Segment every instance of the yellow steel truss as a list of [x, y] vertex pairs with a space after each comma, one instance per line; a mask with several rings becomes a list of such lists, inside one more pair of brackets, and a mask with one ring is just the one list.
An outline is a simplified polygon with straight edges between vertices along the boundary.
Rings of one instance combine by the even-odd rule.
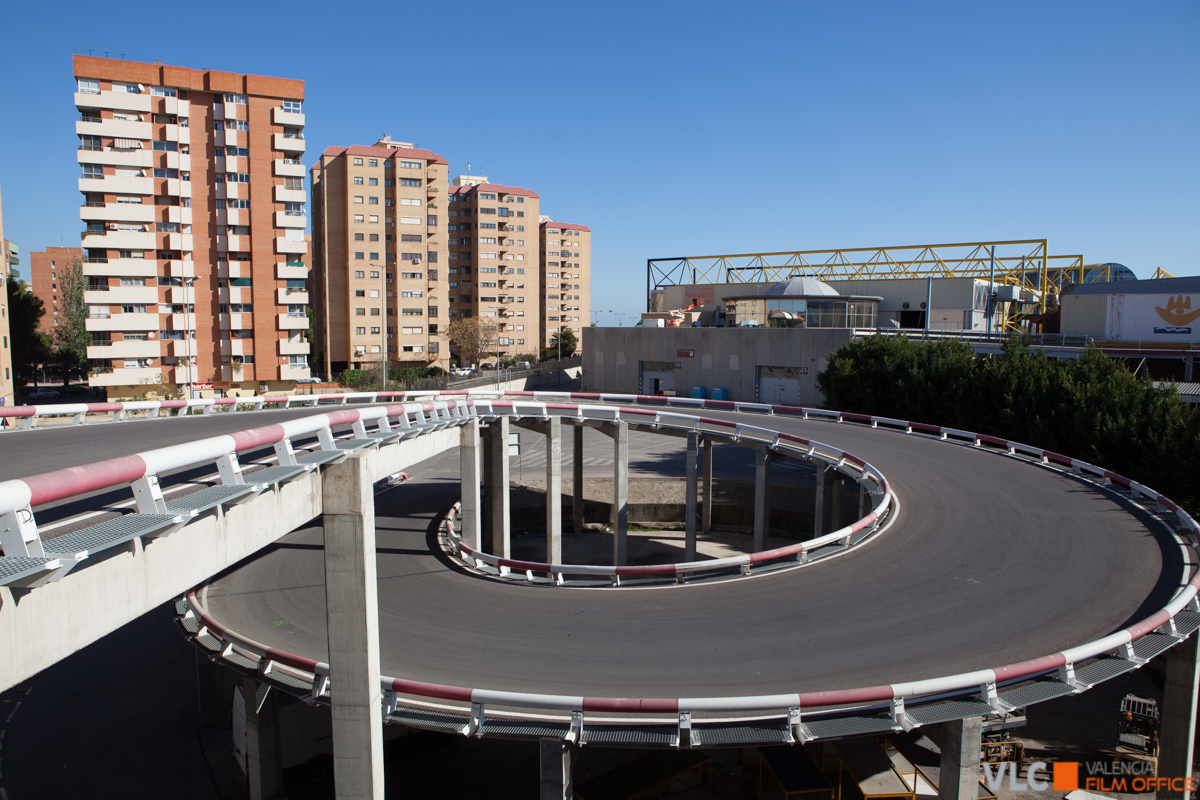
[[1084, 269], [1082, 255], [1049, 255], [1047, 239], [982, 242], [781, 252], [649, 259], [647, 263], [648, 308], [652, 291], [663, 286], [750, 283], [775, 283], [802, 276], [826, 280], [872, 280], [935, 277], [988, 278], [995, 250], [994, 278], [998, 284], [1013, 285], [1038, 293], [1037, 312], [1045, 311], [1048, 293], [1057, 295], [1066, 284], [1107, 280], [1108, 267]]

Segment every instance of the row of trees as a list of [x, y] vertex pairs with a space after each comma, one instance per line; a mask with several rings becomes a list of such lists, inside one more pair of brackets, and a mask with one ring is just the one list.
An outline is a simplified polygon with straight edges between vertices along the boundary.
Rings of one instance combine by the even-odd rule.
[[1091, 347], [1078, 359], [1051, 359], [1015, 339], [1005, 344], [1001, 359], [975, 354], [968, 345], [955, 341], [914, 342], [902, 337], [874, 336], [845, 345], [831, 356], [826, 370], [817, 377], [828, 407], [846, 411], [918, 421], [993, 435], [1089, 461], [1157, 489], [1195, 513], [1200, 507], [1200, 408], [1180, 401], [1173, 388], [1156, 388], [1147, 377], [1136, 378], [1125, 366]]
[[10, 336], [14, 372], [19, 379], [36, 383], [37, 369], [43, 365], [54, 365], [61, 371], [64, 383], [69, 383], [73, 374], [83, 378], [87, 370], [87, 348], [91, 338], [86, 326], [88, 310], [83, 298], [87, 283], [79, 258], [67, 267], [56, 272], [57, 318], [50, 336], [38, 329], [46, 312], [43, 301], [31, 291], [25, 282], [8, 276], [6, 290], [8, 295]]
[[[498, 324], [482, 317], [471, 317], [453, 320], [440, 334], [459, 350], [459, 364], [479, 364], [485, 359], [496, 354], [499, 335]], [[569, 328], [564, 328], [551, 337], [550, 346], [541, 352], [539, 361], [558, 360], [560, 351], [562, 359], [573, 356], [578, 346], [576, 334]], [[516, 363], [528, 359], [522, 356], [517, 356], [506, 359], [502, 359], [502, 363]]]

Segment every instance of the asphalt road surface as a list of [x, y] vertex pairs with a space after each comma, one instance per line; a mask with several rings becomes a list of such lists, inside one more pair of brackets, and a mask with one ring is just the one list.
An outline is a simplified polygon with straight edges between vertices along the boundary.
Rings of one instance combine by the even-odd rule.
[[[458, 569], [436, 548], [435, 524], [459, 495], [455, 454], [446, 454], [410, 470], [411, 481], [376, 497], [382, 672], [390, 676], [477, 688], [599, 696], [640, 697], [719, 696], [841, 689], [919, 679], [1022, 661], [1098, 638], [1158, 610], [1168, 599], [1183, 567], [1179, 550], [1162, 526], [1117, 497], [1064, 475], [991, 452], [893, 432], [813, 421], [755, 417], [755, 423], [816, 439], [865, 457], [887, 475], [902, 504], [899, 519], [888, 532], [846, 556], [797, 570], [726, 582], [625, 590], [534, 587], [489, 580]], [[327, 659], [321, 530], [316, 524], [293, 534], [213, 582], [207, 598], [214, 617], [254, 640], [307, 657]], [[636, 430], [630, 437], [644, 455], [653, 449]], [[748, 456], [733, 446], [721, 466]], [[609, 474], [604, 465], [590, 465], [588, 474]]]

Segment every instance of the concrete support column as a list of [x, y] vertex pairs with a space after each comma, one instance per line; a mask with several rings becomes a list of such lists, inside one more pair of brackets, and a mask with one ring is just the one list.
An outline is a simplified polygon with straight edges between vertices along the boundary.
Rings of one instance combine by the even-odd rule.
[[511, 466], [508, 448], [510, 426], [508, 417], [500, 417], [490, 424], [491, 434], [491, 465], [489, 493], [491, 510], [492, 554], [498, 557], [511, 558], [510, 490], [511, 476]]
[[[1192, 769], [1198, 702], [1198, 679], [1200, 675], [1200, 634], [1194, 634], [1186, 640], [1169, 649], [1166, 654], [1166, 678], [1163, 704], [1161, 710], [1160, 751], [1157, 775], [1169, 778], [1192, 777]], [[1190, 800], [1197, 793], [1185, 791], [1157, 791], [1158, 798], [1180, 798]]]
[[813, 538], [818, 538], [824, 534], [825, 493], [826, 489], [826, 466], [818, 461], [815, 465], [816, 471], [816, 479], [814, 499], [813, 528]]
[[257, 700], [258, 681], [249, 677], [243, 679], [243, 696], [245, 703], [246, 722], [247, 774], [251, 800], [271, 800], [282, 797], [282, 760], [280, 750], [280, 734], [278, 722], [277, 692], [269, 689], [260, 709]]
[[629, 425], [624, 421], [616, 423], [614, 433], [614, 496], [612, 513], [614, 532], [614, 566], [627, 566], [628, 486], [629, 460]]
[[840, 473], [835, 473], [831, 482], [832, 486], [831, 507], [831, 516], [830, 533], [842, 527], [842, 502], [844, 491], [844, 484], [843, 479]]
[[[337, 798], [384, 798], [384, 785], [376, 558], [373, 487], [367, 468], [368, 454], [355, 454], [344, 462], [326, 467], [323, 476], [323, 515], [328, 644], [332, 698], [331, 708], [335, 790]], [[476, 536], [478, 532], [478, 482], [473, 487]], [[478, 444], [478, 426], [474, 425], [474, 441]]]
[[584, 482], [583, 471], [584, 450], [583, 441], [585, 429], [583, 423], [575, 423], [573, 433], [573, 529], [576, 534], [584, 533], [584, 503], [583, 486]]
[[461, 533], [464, 542], [472, 548], [481, 549], [481, 514], [480, 489], [482, 476], [480, 466], [480, 440], [479, 419], [473, 417], [460, 427], [460, 453], [461, 497], [460, 517], [462, 526]]
[[480, 548], [494, 553], [493, 531], [494, 507], [492, 495], [494, 488], [493, 468], [494, 450], [491, 439], [493, 432], [492, 426], [488, 424], [481, 424], [480, 433], [480, 458], [481, 462], [480, 509]]
[[703, 493], [701, 531], [706, 533], [711, 531], [712, 515], [713, 448], [715, 443], [708, 437], [703, 437]]
[[699, 453], [699, 434], [695, 432], [689, 432], [687, 436], [686, 457], [686, 498], [685, 521], [685, 546], [684, 561], [691, 562], [697, 559], [697, 465]]
[[978, 716], [944, 723], [939, 726], [941, 757], [938, 795], [940, 800], [977, 800], [979, 788], [979, 769], [981, 750], [982, 719]]
[[579, 753], [580, 747], [558, 739], [544, 739], [539, 741], [540, 751], [540, 800], [574, 800], [572, 775], [574, 763]]
[[561, 417], [551, 416], [545, 426], [546, 442], [546, 527], [547, 539], [546, 562], [552, 564], [562, 564], [562, 516], [561, 455], [562, 447], [561, 434], [562, 422]]
[[765, 445], [757, 445], [756, 450], [755, 498], [753, 543], [752, 552], [761, 552], [766, 549], [769, 533], [769, 517], [770, 471], [771, 453], [769, 448]]

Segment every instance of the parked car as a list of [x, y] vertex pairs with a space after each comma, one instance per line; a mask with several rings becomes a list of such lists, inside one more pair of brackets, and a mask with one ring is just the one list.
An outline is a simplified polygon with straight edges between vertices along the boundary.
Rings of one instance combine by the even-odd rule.
[[60, 393], [56, 390], [44, 388], [34, 388], [27, 396], [27, 398], [32, 400], [41, 399], [56, 398], [60, 397]]
[[532, 369], [532, 364], [526, 360], [521, 362], [517, 362], [513, 365], [516, 369], [527, 370]]
[[317, 384], [323, 382], [321, 378], [317, 376], [306, 378], [301, 378], [296, 380], [296, 384]]

